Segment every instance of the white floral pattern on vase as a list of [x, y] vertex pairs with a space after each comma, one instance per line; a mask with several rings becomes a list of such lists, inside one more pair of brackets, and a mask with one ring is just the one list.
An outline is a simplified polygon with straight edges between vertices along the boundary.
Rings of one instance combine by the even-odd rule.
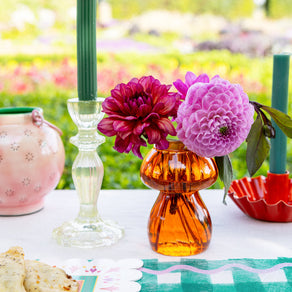
[[[33, 118], [32, 112], [18, 112], [17, 107], [14, 113], [1, 113], [0, 118], [0, 215], [19, 215], [28, 214], [42, 209], [44, 204], [44, 196], [56, 187], [63, 172], [65, 156], [63, 144], [59, 134], [53, 127], [42, 120], [36, 122]], [[37, 116], [42, 118], [40, 108]]]

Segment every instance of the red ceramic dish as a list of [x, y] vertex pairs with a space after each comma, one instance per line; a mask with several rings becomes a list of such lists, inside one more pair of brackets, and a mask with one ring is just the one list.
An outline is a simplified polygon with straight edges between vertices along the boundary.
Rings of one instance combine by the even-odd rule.
[[289, 173], [281, 175], [268, 173], [267, 177], [261, 176], [253, 178], [245, 178], [233, 181], [229, 190], [228, 195], [239, 208], [246, 214], [256, 219], [275, 222], [292, 222], [292, 181], [289, 177]]

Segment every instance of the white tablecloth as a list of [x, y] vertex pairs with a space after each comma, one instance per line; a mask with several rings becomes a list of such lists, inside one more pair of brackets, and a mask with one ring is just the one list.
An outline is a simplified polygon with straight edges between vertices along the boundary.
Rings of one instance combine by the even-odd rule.
[[[162, 261], [171, 259], [171, 257], [163, 256], [152, 251], [149, 244], [147, 234], [147, 221], [152, 206], [158, 194], [156, 190], [102, 190], [97, 205], [103, 219], [112, 219], [125, 228], [125, 235], [116, 245], [102, 248], [87, 249], [71, 248], [59, 246], [52, 237], [52, 232], [54, 228], [59, 226], [64, 222], [75, 218], [79, 208], [79, 203], [76, 191], [70, 190], [57, 190], [47, 195], [44, 209], [37, 213], [25, 216], [11, 217], [0, 217], [0, 228], [1, 232], [0, 251], [4, 251], [13, 246], [18, 245], [23, 247], [27, 258], [36, 259], [43, 259], [50, 258], [50, 262], [55, 259], [59, 262], [74, 258], [94, 259], [103, 258], [112, 259], [135, 258], [146, 259], [157, 258]], [[292, 223], [270, 223], [256, 220], [248, 217], [239, 210], [228, 197], [226, 207], [222, 202], [223, 190], [201, 190], [201, 195], [211, 215], [213, 226], [213, 232], [210, 246], [206, 251], [198, 255], [192, 256], [192, 258], [212, 260], [238, 258], [263, 258], [292, 257]]]

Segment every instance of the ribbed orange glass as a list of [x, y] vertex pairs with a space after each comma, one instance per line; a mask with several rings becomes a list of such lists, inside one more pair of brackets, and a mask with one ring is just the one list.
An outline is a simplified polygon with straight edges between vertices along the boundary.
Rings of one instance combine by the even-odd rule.
[[200, 157], [185, 148], [184, 143], [174, 140], [169, 142], [169, 148], [166, 150], [159, 150], [154, 147], [143, 160], [140, 172], [141, 178], [145, 185], [160, 191], [158, 198], [152, 208], [148, 224], [148, 234], [151, 246], [153, 250], [164, 255], [177, 256], [185, 256], [197, 254], [205, 250], [208, 246], [211, 238], [212, 226], [210, 215], [199, 194], [198, 190], [208, 187], [214, 183], [219, 175], [215, 161], [211, 158]]

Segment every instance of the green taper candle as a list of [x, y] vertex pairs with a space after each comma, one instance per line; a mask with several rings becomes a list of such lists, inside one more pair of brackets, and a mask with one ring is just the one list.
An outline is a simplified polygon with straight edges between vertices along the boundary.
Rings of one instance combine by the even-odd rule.
[[[281, 111], [287, 114], [288, 104], [288, 91], [289, 71], [290, 55], [286, 54], [280, 54], [274, 55], [273, 62], [273, 74], [272, 97], [272, 107]], [[276, 135], [274, 139], [271, 139], [270, 164], [270, 173], [281, 174], [286, 173], [287, 142], [287, 137], [277, 125], [272, 120], [272, 123], [276, 131]]]
[[77, 60], [78, 92], [78, 96], [79, 100], [95, 100], [97, 95], [97, 72], [96, 45], [96, 0], [77, 0]]

